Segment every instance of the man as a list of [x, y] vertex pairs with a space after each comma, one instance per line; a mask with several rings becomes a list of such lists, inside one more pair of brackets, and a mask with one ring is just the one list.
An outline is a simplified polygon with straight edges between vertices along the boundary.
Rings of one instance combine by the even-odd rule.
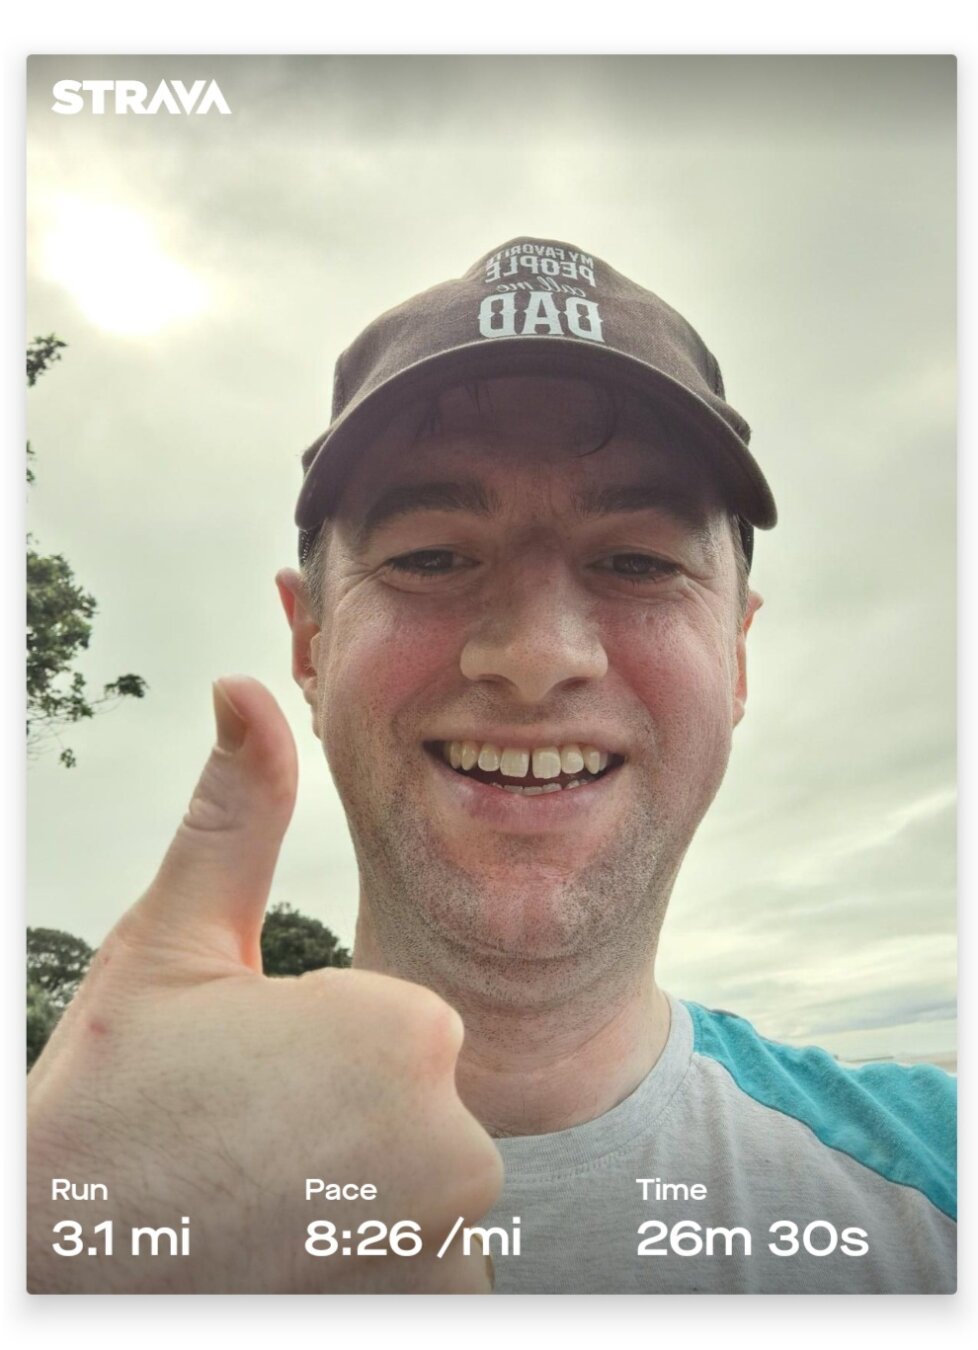
[[[283, 1187], [286, 1174], [266, 1162], [269, 1132], [242, 1048], [229, 1076], [222, 1006], [254, 1035], [258, 1070], [289, 1028], [286, 1069], [311, 1061], [309, 1020], [327, 1040], [321, 1066], [341, 1109], [324, 1108], [322, 1130], [344, 1163], [343, 1133], [357, 1133], [354, 1167], [381, 1170], [389, 1223], [399, 1202], [429, 1206], [428, 1231], [464, 1234], [488, 1206], [498, 1292], [934, 1292], [954, 1289], [951, 1080], [935, 1070], [876, 1066], [851, 1074], [823, 1053], [767, 1043], [741, 1019], [682, 1003], [657, 986], [654, 961], [669, 895], [688, 845], [721, 782], [746, 697], [746, 638], [761, 599], [747, 585], [755, 529], [776, 523], [772, 494], [747, 447], [748, 426], [727, 402], [718, 365], [689, 324], [652, 294], [570, 243], [520, 237], [484, 256], [467, 272], [379, 317], [339, 360], [331, 428], [308, 450], [297, 515], [302, 569], [277, 578], [293, 638], [293, 667], [347, 813], [362, 879], [353, 971], [275, 1008], [241, 968], [255, 965], [261, 906], [293, 797], [286, 738], [259, 690], [243, 680], [219, 686], [220, 747], [160, 876], [117, 934], [122, 973], [97, 969], [39, 1068], [39, 1106], [37, 1178], [64, 1152], [72, 1053], [109, 1089], [121, 1071], [144, 1097], [146, 1053], [176, 1085], [181, 1124], [194, 1100], [250, 1182]], [[398, 1037], [395, 1009], [431, 990], [460, 1014], [466, 1039], [433, 1036], [417, 1013]], [[173, 1074], [173, 1026], [189, 1016], [177, 996], [187, 988], [202, 1002], [197, 1069]], [[101, 1014], [108, 1006], [130, 1039], [137, 977], [155, 989], [120, 1066]], [[428, 1243], [415, 1275], [358, 1272], [359, 1287], [439, 1287]], [[315, 1094], [299, 1091], [279, 1105], [300, 1154], [315, 1122]], [[230, 1252], [203, 1283], [245, 1288], [256, 1261]], [[300, 1258], [270, 1281], [279, 1287], [337, 1287]], [[480, 1274], [456, 1256], [455, 1287], [479, 1288]], [[175, 1148], [172, 1118], [141, 1166]], [[232, 1226], [235, 1200], [222, 1176], [221, 1232]], [[472, 1117], [496, 1140], [505, 1175], [501, 1196], [490, 1146]], [[430, 1133], [436, 1131], [447, 1165], [437, 1182]], [[51, 1261], [38, 1251], [39, 1285], [51, 1288]], [[105, 1113], [91, 1107], [83, 1123], [89, 1140]], [[365, 1100], [390, 1082], [386, 1111]], [[351, 1026], [345, 998], [357, 1001], [362, 1027]], [[349, 1093], [340, 1069], [371, 1090]]]

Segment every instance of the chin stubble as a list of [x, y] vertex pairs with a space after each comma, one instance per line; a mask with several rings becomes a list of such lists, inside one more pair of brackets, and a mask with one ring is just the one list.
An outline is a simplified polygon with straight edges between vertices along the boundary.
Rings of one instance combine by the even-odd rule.
[[[372, 931], [390, 972], [431, 987], [458, 1001], [483, 1000], [496, 1006], [554, 1002], [602, 979], [627, 982], [652, 959], [679, 859], [669, 864], [662, 842], [663, 822], [653, 820], [651, 811], [641, 811], [621, 837], [582, 870], [562, 878], [530, 875], [522, 886], [519, 873], [532, 874], [536, 845], [533, 840], [501, 839], [500, 848], [507, 851], [479, 878], [440, 855], [437, 836], [428, 822], [411, 820], [404, 810], [380, 814], [347, 806], [362, 881], [361, 904], [369, 906]], [[492, 931], [491, 917], [496, 906], [518, 915], [516, 940], [502, 945]]]

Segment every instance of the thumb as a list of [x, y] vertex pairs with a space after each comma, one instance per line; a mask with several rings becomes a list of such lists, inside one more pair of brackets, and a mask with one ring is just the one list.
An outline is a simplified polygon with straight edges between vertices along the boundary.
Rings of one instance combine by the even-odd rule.
[[246, 676], [233, 676], [216, 681], [213, 689], [217, 742], [203, 770], [187, 812], [157, 874], [138, 908], [146, 936], [164, 940], [167, 946], [216, 949], [260, 971], [260, 936], [264, 912], [281, 844], [295, 804], [297, 777], [296, 751], [289, 727], [273, 696], [261, 683]]

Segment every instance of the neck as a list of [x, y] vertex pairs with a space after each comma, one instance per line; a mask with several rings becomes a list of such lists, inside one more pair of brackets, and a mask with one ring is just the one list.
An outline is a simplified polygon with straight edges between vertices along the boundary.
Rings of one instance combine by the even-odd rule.
[[569, 1128], [605, 1114], [635, 1090], [657, 1061], [669, 1036], [670, 1014], [668, 1000], [656, 984], [650, 968], [646, 980], [623, 1001], [574, 1018], [571, 1006], [532, 1015], [507, 1013], [501, 1018], [475, 1021], [465, 1016], [466, 1036], [457, 1071], [457, 1087], [463, 1102], [494, 1136], [543, 1134]]
[[386, 957], [361, 909], [353, 965], [427, 984], [454, 1006], [464, 1018], [465, 1038], [457, 1066], [456, 1085], [463, 1103], [494, 1136], [536, 1135], [566, 1129], [603, 1115], [635, 1090], [657, 1061], [669, 1036], [670, 1014], [669, 1001], [656, 984], [651, 960], [627, 982], [589, 979], [584, 987], [565, 981], [565, 995], [542, 1006], [497, 1005], [469, 993], [462, 981], [452, 980], [449, 988], [438, 977], [424, 978], [417, 969], [406, 970]]

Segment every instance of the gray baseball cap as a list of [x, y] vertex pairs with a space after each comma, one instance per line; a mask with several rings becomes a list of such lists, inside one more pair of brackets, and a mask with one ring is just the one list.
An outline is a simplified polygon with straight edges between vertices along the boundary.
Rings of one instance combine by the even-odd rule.
[[300, 530], [299, 553], [303, 560], [322, 522], [330, 515], [352, 460], [406, 402], [473, 380], [516, 375], [577, 376], [628, 390], [663, 408], [673, 422], [689, 429], [691, 445], [709, 458], [732, 510], [739, 516], [748, 563], [752, 555], [753, 527], [772, 528], [778, 519], [772, 492], [748, 448], [751, 431], [746, 421], [727, 401], [718, 363], [690, 324], [659, 297], [572, 243], [526, 236], [511, 240], [479, 258], [463, 276], [437, 285], [377, 317], [336, 361], [331, 425], [302, 455], [304, 478], [294, 518]]

